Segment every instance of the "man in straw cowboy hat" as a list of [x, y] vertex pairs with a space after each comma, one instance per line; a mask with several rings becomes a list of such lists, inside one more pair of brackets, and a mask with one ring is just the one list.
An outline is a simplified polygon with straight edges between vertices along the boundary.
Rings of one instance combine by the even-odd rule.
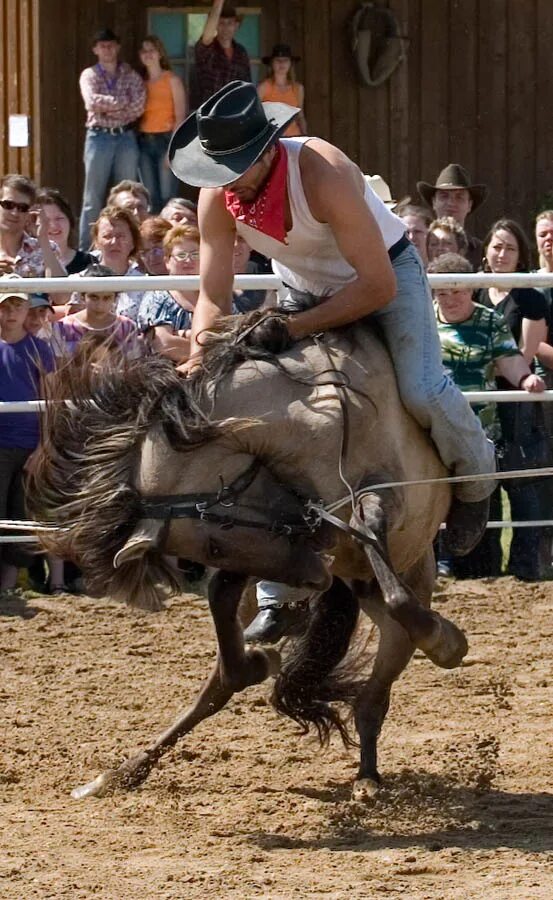
[[[494, 470], [494, 453], [469, 405], [444, 372], [429, 288], [418, 254], [404, 234], [404, 226], [367, 183], [357, 166], [335, 147], [318, 138], [280, 138], [283, 131], [299, 110], [277, 103], [262, 104], [253, 85], [235, 81], [217, 93], [175, 131], [169, 150], [170, 167], [183, 182], [201, 187], [198, 210], [201, 236], [200, 292], [193, 323], [190, 360], [182, 367], [188, 372], [200, 364], [201, 350], [196, 337], [220, 316], [230, 313], [233, 276], [233, 249], [236, 232], [245, 238], [249, 245], [273, 260], [273, 269], [289, 290], [282, 305], [287, 315], [266, 320], [250, 333], [249, 341], [278, 352], [310, 334], [353, 323], [373, 313], [382, 327], [395, 366], [399, 388], [405, 406], [431, 435], [447, 468], [460, 475], [487, 474]], [[487, 480], [459, 484], [448, 519], [448, 545], [451, 553], [466, 554], [478, 541], [487, 523], [488, 499], [494, 484]], [[263, 610], [246, 635], [251, 639], [273, 640], [286, 631], [287, 608], [278, 609], [272, 589], [270, 610]]]
[[[472, 184], [470, 176], [465, 168], [456, 163], [449, 163], [440, 173], [434, 185], [420, 180], [417, 184], [417, 189], [425, 204], [433, 210], [435, 218], [452, 217], [464, 228], [467, 216], [485, 202], [489, 193], [488, 188], [481, 184]], [[468, 245], [466, 256], [475, 271], [481, 267], [483, 242], [467, 233]]]

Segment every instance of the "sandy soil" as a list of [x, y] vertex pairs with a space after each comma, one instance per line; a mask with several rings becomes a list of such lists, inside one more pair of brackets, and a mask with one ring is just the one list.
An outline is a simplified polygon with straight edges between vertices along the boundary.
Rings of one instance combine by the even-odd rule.
[[72, 801], [69, 790], [118, 762], [158, 733], [192, 697], [213, 660], [214, 646], [205, 600], [191, 595], [176, 599], [165, 613], [144, 617], [108, 602], [77, 598], [38, 598], [7, 602], [0, 607], [1, 696], [4, 712], [0, 786], [0, 898], [105, 898], [110, 900], [196, 898], [349, 898], [399, 897], [433, 900], [467, 897], [503, 900], [553, 897], [553, 752], [551, 642], [553, 630], [553, 585], [525, 585], [506, 578], [493, 583], [467, 582], [448, 586], [436, 597], [436, 604], [466, 629], [472, 648], [464, 666], [455, 672], [441, 672], [422, 657], [414, 660], [397, 687], [381, 742], [381, 769], [386, 783], [378, 799], [365, 806], [350, 801], [350, 787], [356, 768], [355, 753], [344, 751], [337, 741], [324, 753], [288, 721], [279, 719], [267, 703], [268, 686], [251, 689], [171, 752], [142, 788], [100, 800]]

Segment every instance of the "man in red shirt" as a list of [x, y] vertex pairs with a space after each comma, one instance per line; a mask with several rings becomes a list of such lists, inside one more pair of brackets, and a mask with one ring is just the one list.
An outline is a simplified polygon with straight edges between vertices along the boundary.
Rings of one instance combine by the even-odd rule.
[[250, 60], [246, 49], [234, 40], [241, 21], [234, 7], [221, 0], [213, 0], [213, 4], [201, 37], [195, 48], [195, 83], [192, 88], [192, 107], [196, 108], [226, 84], [234, 80], [251, 81]]

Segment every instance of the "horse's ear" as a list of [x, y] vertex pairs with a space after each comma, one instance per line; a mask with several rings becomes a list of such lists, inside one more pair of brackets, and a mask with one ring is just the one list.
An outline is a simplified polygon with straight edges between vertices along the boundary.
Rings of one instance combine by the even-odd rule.
[[124, 545], [115, 555], [113, 561], [113, 565], [116, 569], [131, 560], [142, 558], [148, 551], [160, 548], [162, 530], [166, 527], [164, 520], [150, 519], [141, 519]]

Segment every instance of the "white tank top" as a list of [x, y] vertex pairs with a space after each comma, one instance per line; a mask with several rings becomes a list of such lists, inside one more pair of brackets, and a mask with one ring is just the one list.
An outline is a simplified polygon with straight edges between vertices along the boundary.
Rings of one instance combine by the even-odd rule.
[[[273, 271], [284, 283], [297, 290], [308, 292], [316, 296], [330, 296], [357, 277], [357, 273], [340, 252], [330, 226], [317, 221], [310, 212], [302, 184], [299, 160], [301, 148], [310, 137], [281, 138], [288, 155], [287, 185], [292, 219], [292, 228], [287, 235], [288, 244], [284, 244], [237, 220], [236, 230], [244, 238], [251, 248], [272, 259]], [[405, 233], [404, 223], [386, 207], [384, 203], [367, 183], [365, 190], [365, 200], [381, 231], [386, 249], [390, 249]]]

